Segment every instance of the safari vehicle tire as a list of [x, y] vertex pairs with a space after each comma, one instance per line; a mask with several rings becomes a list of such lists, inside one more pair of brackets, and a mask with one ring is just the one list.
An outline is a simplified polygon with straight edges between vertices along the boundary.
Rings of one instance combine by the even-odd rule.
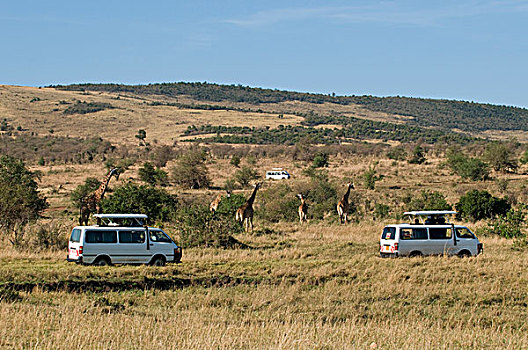
[[458, 257], [463, 258], [471, 257], [471, 253], [467, 250], [464, 250], [460, 251], [457, 255]]
[[418, 251], [412, 251], [409, 255], [409, 257], [418, 257], [423, 256], [422, 252]]
[[93, 264], [97, 266], [107, 266], [111, 264], [110, 259], [107, 257], [100, 257], [95, 260]]
[[151, 266], [165, 266], [166, 262], [164, 257], [162, 256], [154, 256], [150, 263]]

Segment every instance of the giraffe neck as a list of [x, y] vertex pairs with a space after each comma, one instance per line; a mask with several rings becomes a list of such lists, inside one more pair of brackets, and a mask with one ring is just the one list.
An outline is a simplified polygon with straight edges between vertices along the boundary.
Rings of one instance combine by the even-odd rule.
[[342, 200], [344, 201], [348, 201], [349, 196], [350, 192], [351, 186], [348, 186], [347, 191], [343, 196]]
[[101, 182], [100, 186], [99, 187], [96, 191], [95, 194], [95, 198], [97, 202], [100, 202], [104, 196], [105, 193], [109, 182], [112, 176], [112, 173], [109, 173]]
[[250, 197], [247, 201], [248, 206], [252, 206], [253, 203], [256, 195], [257, 189], [258, 191], [258, 186], [256, 186], [253, 191]]

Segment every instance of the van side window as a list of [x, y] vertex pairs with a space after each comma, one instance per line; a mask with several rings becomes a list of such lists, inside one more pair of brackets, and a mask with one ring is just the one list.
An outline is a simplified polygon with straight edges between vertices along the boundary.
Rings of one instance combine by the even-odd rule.
[[72, 242], [76, 242], [76, 243], [80, 242], [81, 230], [77, 229], [73, 229], [71, 234], [70, 241]]
[[450, 228], [444, 228], [432, 227], [430, 228], [429, 229], [429, 233], [430, 239], [448, 239], [452, 238], [452, 233]]
[[428, 238], [427, 233], [427, 229], [425, 228], [413, 228], [412, 231], [412, 235], [411, 239], [426, 239]]
[[464, 227], [465, 228], [456, 228], [456, 236], [459, 238], [466, 238], [473, 239], [475, 238], [473, 234], [472, 234], [470, 230]]
[[117, 243], [117, 233], [116, 231], [106, 230], [99, 230], [95, 231], [87, 230], [85, 236], [85, 242], [88, 243]]
[[141, 230], [142, 231], [120, 231], [119, 234], [119, 242], [122, 243], [144, 243], [145, 241], [145, 231]]
[[395, 239], [396, 229], [395, 227], [385, 227], [382, 234], [382, 239], [392, 240]]
[[149, 231], [150, 236], [150, 240], [153, 242], [169, 243], [172, 241], [161, 231]]

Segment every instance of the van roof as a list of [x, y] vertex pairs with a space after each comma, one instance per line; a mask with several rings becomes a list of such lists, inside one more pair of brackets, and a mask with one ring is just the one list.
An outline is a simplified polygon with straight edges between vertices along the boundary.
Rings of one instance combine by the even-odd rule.
[[145, 214], [93, 214], [94, 217], [104, 219], [104, 218], [111, 219], [146, 219], [149, 217]]
[[403, 216], [404, 215], [424, 216], [437, 215], [444, 215], [457, 214], [457, 212], [455, 211], [449, 211], [435, 210], [431, 210], [429, 211], [414, 211], [404, 212]]

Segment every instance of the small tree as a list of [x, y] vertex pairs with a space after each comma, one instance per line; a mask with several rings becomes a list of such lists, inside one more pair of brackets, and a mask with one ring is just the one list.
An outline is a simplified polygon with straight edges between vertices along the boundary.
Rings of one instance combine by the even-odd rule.
[[318, 152], [315, 156], [312, 165], [312, 167], [316, 168], [327, 167], [328, 167], [329, 160], [329, 156], [328, 153], [324, 152]]
[[172, 179], [175, 184], [189, 188], [194, 189], [209, 187], [210, 183], [208, 171], [205, 162], [207, 158], [207, 154], [205, 150], [193, 146], [190, 150], [179, 158], [176, 165], [172, 170]]
[[522, 155], [520, 159], [520, 163], [523, 164], [528, 164], [528, 150], [526, 150]]
[[139, 142], [144, 142], [144, 141], [146, 137], [146, 131], [143, 129], [139, 129], [137, 135], [136, 133], [135, 138], [139, 139], [141, 141]]
[[447, 202], [446, 197], [442, 193], [434, 191], [424, 190], [420, 192], [420, 194], [412, 197], [407, 207], [407, 211], [424, 210], [451, 210], [452, 206]]
[[461, 153], [461, 151], [457, 149], [450, 149], [447, 153], [447, 164], [452, 170], [456, 174], [465, 179], [470, 179], [474, 181], [481, 181], [489, 179], [489, 166], [481, 160], [477, 158], [472, 158], [468, 157]]
[[241, 160], [241, 158], [237, 155], [233, 155], [230, 161], [230, 164], [238, 168], [240, 164]]
[[512, 144], [507, 144], [503, 142], [494, 142], [487, 145], [483, 156], [484, 160], [488, 162], [492, 167], [496, 171], [510, 172], [514, 172], [518, 169], [518, 164], [516, 159], [514, 159], [514, 153]]
[[516, 210], [512, 208], [504, 215], [498, 216], [496, 220], [489, 224], [487, 231], [494, 234], [507, 238], [519, 238], [524, 236], [523, 229], [525, 225], [526, 212], [528, 208], [526, 205], [522, 205]]
[[22, 161], [9, 156], [2, 156], [0, 159], [0, 228], [14, 246], [20, 244], [23, 238], [23, 228], [29, 223], [36, 220], [40, 215], [42, 211], [48, 207], [47, 199], [38, 192], [38, 186], [36, 180], [36, 174], [28, 170]]
[[159, 185], [166, 186], [168, 183], [168, 176], [166, 172], [160, 169], [156, 169], [150, 162], [145, 162], [143, 167], [139, 168], [138, 174], [141, 180], [151, 185]]
[[374, 166], [369, 166], [368, 170], [364, 172], [363, 177], [365, 185], [366, 188], [369, 189], [374, 190], [375, 188], [375, 183], [380, 180], [383, 179], [383, 175], [377, 175], [377, 172], [375, 168], [377, 164], [372, 165]]
[[493, 196], [487, 191], [471, 190], [461, 197], [459, 201], [455, 206], [459, 216], [475, 221], [488, 218], [492, 218], [499, 215], [505, 215], [511, 207], [507, 200], [505, 198], [501, 199]]
[[248, 187], [251, 181], [258, 179], [259, 177], [256, 171], [252, 168], [245, 166], [243, 166], [243, 167], [235, 172], [234, 176], [234, 180], [240, 184], [240, 186], [244, 187]]
[[424, 163], [426, 159], [424, 153], [424, 149], [419, 145], [417, 145], [414, 149], [411, 158], [409, 159], [409, 163], [412, 164], [420, 164]]
[[131, 183], [117, 188], [112, 195], [104, 198], [102, 205], [105, 213], [136, 213], [147, 214], [151, 221], [168, 221], [172, 216], [176, 210], [177, 202], [176, 196], [170, 194], [164, 190], [153, 187], [149, 185], [138, 185]]
[[80, 205], [80, 200], [85, 197], [89, 194], [94, 192], [100, 185], [100, 181], [93, 177], [88, 177], [85, 181], [85, 183], [81, 185], [77, 186], [77, 188], [70, 193], [70, 198], [74, 206], [77, 207]]

